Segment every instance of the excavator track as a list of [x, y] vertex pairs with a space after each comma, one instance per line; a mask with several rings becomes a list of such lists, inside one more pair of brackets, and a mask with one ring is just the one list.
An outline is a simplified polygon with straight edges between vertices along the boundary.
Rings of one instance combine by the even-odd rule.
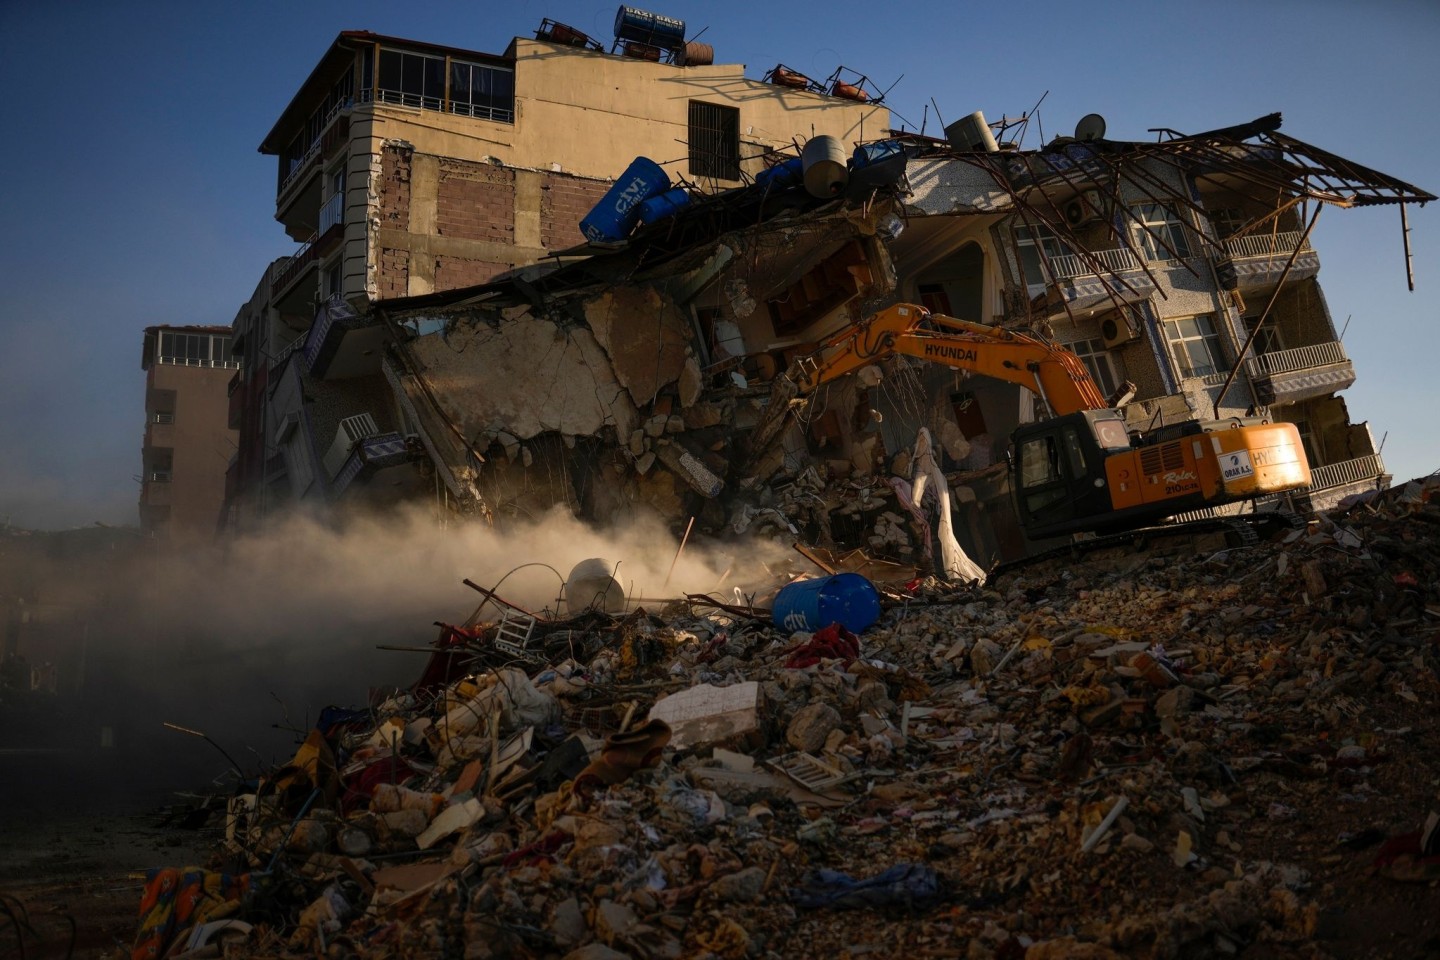
[[1210, 518], [1151, 526], [1095, 538], [1079, 540], [1021, 559], [998, 564], [991, 569], [988, 580], [992, 585], [1007, 576], [1020, 573], [1045, 573], [1052, 567], [1071, 565], [1082, 560], [1092, 566], [1099, 560], [1102, 566], [1127, 565], [1143, 559], [1221, 551], [1257, 545], [1261, 540], [1279, 532], [1304, 528], [1306, 521], [1297, 515], [1281, 511]]

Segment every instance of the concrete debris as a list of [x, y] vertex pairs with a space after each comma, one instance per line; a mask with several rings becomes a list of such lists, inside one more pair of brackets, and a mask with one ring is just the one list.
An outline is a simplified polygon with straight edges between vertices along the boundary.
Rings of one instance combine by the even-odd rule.
[[[1298, 536], [1190, 556], [1135, 548], [1118, 562], [1064, 558], [959, 589], [933, 580], [879, 580], [882, 616], [855, 639], [858, 656], [792, 658], [814, 638], [775, 626], [767, 610], [692, 596], [655, 612], [586, 610], [561, 621], [538, 617], [528, 646], [541, 660], [523, 669], [494, 647], [495, 624], [468, 625], [460, 667], [326, 721], [289, 765], [269, 773], [232, 809], [226, 870], [270, 870], [273, 878], [238, 914], [255, 929], [225, 956], [312, 956], [325, 945], [359, 957], [1142, 957], [1362, 955], [1376, 940], [1362, 919], [1374, 901], [1399, 905], [1395, 888], [1440, 869], [1434, 797], [1440, 654], [1440, 478], [1320, 518]], [[1403, 888], [1433, 921], [1437, 892], [1432, 881]]]

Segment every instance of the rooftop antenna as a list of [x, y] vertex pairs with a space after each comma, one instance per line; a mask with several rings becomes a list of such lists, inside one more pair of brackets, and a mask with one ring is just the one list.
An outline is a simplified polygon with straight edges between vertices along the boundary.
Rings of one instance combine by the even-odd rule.
[[924, 104], [924, 111], [922, 115], [922, 123], [919, 132], [921, 136], [924, 136], [927, 122], [928, 122], [928, 116], [929, 104]]

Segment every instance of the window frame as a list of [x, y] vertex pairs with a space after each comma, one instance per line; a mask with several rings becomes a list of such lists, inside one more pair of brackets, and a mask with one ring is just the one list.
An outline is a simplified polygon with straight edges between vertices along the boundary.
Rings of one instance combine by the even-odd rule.
[[1080, 339], [1064, 344], [1065, 348], [1080, 358], [1104, 396], [1112, 397], [1124, 381], [1123, 371], [1100, 337]]
[[[1180, 379], [1201, 379], [1226, 372], [1229, 365], [1214, 312], [1180, 317], [1162, 318], [1161, 324], [1170, 358]], [[1201, 372], [1201, 368], [1190, 363], [1196, 358], [1189, 347], [1193, 344], [1204, 344], [1210, 361], [1208, 372]], [[1209, 327], [1208, 332], [1203, 330], [1190, 335], [1180, 330], [1180, 325], [1187, 321], [1194, 321], [1198, 330], [1202, 324]]]
[[[1073, 250], [1052, 230], [1044, 224], [1015, 224], [1012, 228], [1017, 263], [1029, 294], [1039, 293], [1051, 280], [1048, 264], [1050, 260], [1056, 257], [1073, 255]], [[1041, 279], [1032, 281], [1029, 260], [1033, 260], [1034, 274]]]
[[728, 181], [741, 180], [740, 157], [740, 108], [691, 99], [689, 103], [687, 128], [689, 161], [688, 171], [693, 176]]
[[1132, 205], [1131, 210], [1133, 216], [1132, 229], [1136, 246], [1142, 250], [1147, 260], [1154, 262], [1163, 262], [1189, 259], [1194, 256], [1190, 235], [1191, 227], [1179, 213], [1168, 203], [1156, 202]]

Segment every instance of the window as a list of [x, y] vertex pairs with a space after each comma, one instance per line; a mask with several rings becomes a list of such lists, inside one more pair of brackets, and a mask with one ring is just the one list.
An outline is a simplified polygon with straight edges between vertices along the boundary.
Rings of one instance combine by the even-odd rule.
[[1122, 379], [1108, 350], [1106, 350], [1102, 341], [1098, 339], [1085, 339], [1066, 344], [1067, 349], [1079, 356], [1084, 363], [1094, 381], [1106, 397], [1112, 397], [1118, 389]]
[[1313, 467], [1321, 463], [1318, 453], [1317, 445], [1308, 420], [1292, 421], [1300, 436], [1304, 452], [1308, 463]]
[[378, 85], [376, 101], [439, 111], [444, 100], [445, 58], [382, 48], [379, 58]]
[[232, 355], [232, 341], [231, 336], [165, 331], [159, 333], [159, 347], [155, 362], [192, 366], [212, 366], [238, 368], [239, 364]]
[[341, 261], [337, 260], [325, 268], [323, 275], [323, 292], [326, 299], [341, 294], [342, 274]]
[[1223, 240], [1236, 234], [1247, 223], [1247, 219], [1237, 208], [1217, 208], [1209, 212], [1209, 217], [1217, 237]]
[[514, 83], [513, 70], [456, 61], [452, 61], [450, 68], [450, 110], [455, 113], [503, 122], [514, 122]]
[[695, 101], [689, 101], [689, 171], [692, 175], [724, 180], [740, 180], [739, 153], [739, 109]]
[[1032, 226], [1016, 226], [1014, 231], [1017, 253], [1027, 286], [1032, 287], [1043, 286], [1046, 282], [1046, 272], [1043, 265], [1041, 253], [1043, 249], [1045, 260], [1070, 254], [1070, 250], [1049, 228], [1042, 225]]
[[[1273, 320], [1264, 325], [1254, 337], [1251, 347], [1251, 353], [1255, 356], [1259, 356], [1269, 353], [1280, 351], [1284, 349], [1282, 338], [1277, 324]], [[1260, 318], [1254, 317], [1244, 317], [1243, 322], [1248, 334], [1254, 331]]]
[[1187, 318], [1165, 318], [1163, 323], [1172, 358], [1181, 377], [1187, 378], [1211, 376], [1223, 372], [1227, 367], [1216, 330], [1213, 315], [1206, 314]]
[[1059, 459], [1054, 435], [1048, 435], [1025, 442], [1021, 449], [1021, 484], [1023, 488], [1031, 488], [1045, 485], [1061, 479]]
[[1136, 244], [1150, 261], [1159, 261], [1189, 258], [1190, 254], [1186, 225], [1168, 204], [1141, 204], [1132, 208], [1137, 222], [1135, 226]]

